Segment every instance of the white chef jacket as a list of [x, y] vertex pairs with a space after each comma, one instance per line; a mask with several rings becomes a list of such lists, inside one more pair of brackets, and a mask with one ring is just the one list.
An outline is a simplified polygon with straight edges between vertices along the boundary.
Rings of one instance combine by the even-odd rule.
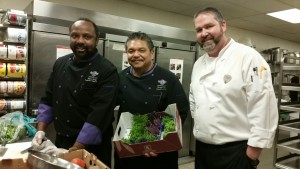
[[194, 121], [193, 134], [197, 140], [210, 144], [223, 144], [235, 141], [248, 140], [248, 145], [263, 148], [269, 148], [272, 146], [278, 122], [278, 114], [277, 103], [272, 84], [271, 75], [269, 66], [263, 58], [258, 52], [251, 48], [242, 44], [238, 43], [231, 39], [229, 43], [221, 50], [218, 57], [214, 58], [210, 57], [206, 54], [199, 58], [194, 65], [191, 80], [189, 97], [190, 101], [191, 114]]

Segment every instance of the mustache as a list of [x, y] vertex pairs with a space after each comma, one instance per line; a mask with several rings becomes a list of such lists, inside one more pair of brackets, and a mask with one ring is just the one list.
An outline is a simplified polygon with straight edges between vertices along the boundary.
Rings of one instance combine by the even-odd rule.
[[201, 41], [200, 42], [199, 47], [200, 45], [201, 50], [202, 49], [206, 48], [204, 47], [204, 43], [208, 40], [213, 40], [213, 37], [210, 35], [205, 35], [207, 36], [203, 36]]
[[202, 45], [205, 41], [209, 40], [213, 40], [213, 37], [211, 35], [207, 35], [207, 36], [202, 37], [202, 42], [201, 40]]
[[80, 47], [78, 48], [86, 48], [86, 46], [82, 44], [75, 44], [74, 47], [76, 48]]

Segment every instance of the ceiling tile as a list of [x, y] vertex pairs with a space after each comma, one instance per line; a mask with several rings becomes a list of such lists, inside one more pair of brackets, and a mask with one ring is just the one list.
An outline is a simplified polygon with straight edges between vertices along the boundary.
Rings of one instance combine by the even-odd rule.
[[211, 5], [211, 6], [216, 8], [220, 10], [220, 11], [223, 15], [223, 17], [227, 19], [234, 18], [239, 18], [247, 16], [249, 16], [257, 14], [257, 12], [253, 10], [247, 8], [241, 7], [236, 7], [238, 6], [230, 2], [221, 1], [223, 2], [221, 2], [215, 3]]
[[177, 2], [170, 0], [126, 0], [127, 2], [136, 3], [134, 4], [139, 4], [150, 7], [157, 9], [158, 9], [170, 12], [176, 12], [174, 13], [181, 11], [186, 10], [190, 8], [190, 5], [184, 4], [186, 3]]
[[271, 17], [267, 15], [261, 14], [263, 15], [259, 15], [251, 17], [244, 17], [243, 20], [248, 21], [254, 25], [270, 27], [274, 29], [276, 29], [286, 33], [292, 33], [290, 34], [296, 33], [300, 33], [300, 24], [292, 24], [288, 22], [278, 19]]
[[192, 7], [199, 6], [199, 7], [208, 5], [213, 3], [225, 1], [223, 0], [171, 0], [173, 1], [182, 3], [190, 5], [190, 7]]
[[250, 0], [252, 1], [246, 0], [226, 0], [224, 1], [229, 2], [233, 4], [234, 4], [239, 7], [243, 7], [249, 9], [260, 12], [261, 13], [267, 13], [282, 10], [289, 9], [291, 6], [281, 2], [277, 0]]
[[272, 36], [300, 43], [300, 24], [291, 24], [287, 22], [265, 15], [266, 13], [271, 12], [293, 8], [300, 8], [300, 0], [233, 0], [125, 0], [125, 1], [142, 5], [154, 8], [187, 16], [193, 17], [194, 13], [203, 8], [209, 6], [214, 7], [220, 10], [226, 20], [229, 26], [235, 27]]
[[300, 1], [298, 0], [278, 0], [281, 2], [295, 8], [300, 8]]

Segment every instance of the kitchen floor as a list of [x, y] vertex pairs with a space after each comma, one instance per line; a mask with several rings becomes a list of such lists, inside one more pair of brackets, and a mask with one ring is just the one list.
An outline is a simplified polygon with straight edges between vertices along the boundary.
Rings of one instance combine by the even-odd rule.
[[[260, 158], [260, 163], [258, 167], [258, 169], [276, 169], [273, 165], [274, 153], [274, 149], [273, 147], [270, 149], [264, 149]], [[179, 169], [194, 169], [194, 158], [192, 157], [181, 157], [183, 158], [179, 158]]]

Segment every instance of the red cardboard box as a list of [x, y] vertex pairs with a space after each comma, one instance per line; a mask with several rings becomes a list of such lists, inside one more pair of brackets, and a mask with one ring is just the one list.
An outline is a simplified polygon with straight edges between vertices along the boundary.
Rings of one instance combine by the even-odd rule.
[[74, 158], [78, 158], [83, 159], [86, 165], [86, 169], [109, 169], [109, 167], [107, 166], [102, 162], [94, 155], [83, 149], [79, 149], [81, 150], [77, 150], [65, 153], [59, 155], [59, 158], [66, 159], [64, 160], [70, 161]]
[[182, 148], [182, 129], [181, 120], [177, 109], [176, 104], [170, 104], [164, 112], [174, 117], [176, 127], [174, 132], [169, 132], [163, 139], [149, 142], [145, 142], [133, 144], [128, 144], [122, 141], [122, 139], [128, 137], [131, 129], [133, 120], [132, 119], [133, 115], [129, 112], [125, 112], [121, 114], [118, 124], [116, 128], [113, 140], [114, 146], [120, 158], [139, 156], [143, 155], [147, 152], [151, 152], [160, 153], [164, 152], [177, 151]]

